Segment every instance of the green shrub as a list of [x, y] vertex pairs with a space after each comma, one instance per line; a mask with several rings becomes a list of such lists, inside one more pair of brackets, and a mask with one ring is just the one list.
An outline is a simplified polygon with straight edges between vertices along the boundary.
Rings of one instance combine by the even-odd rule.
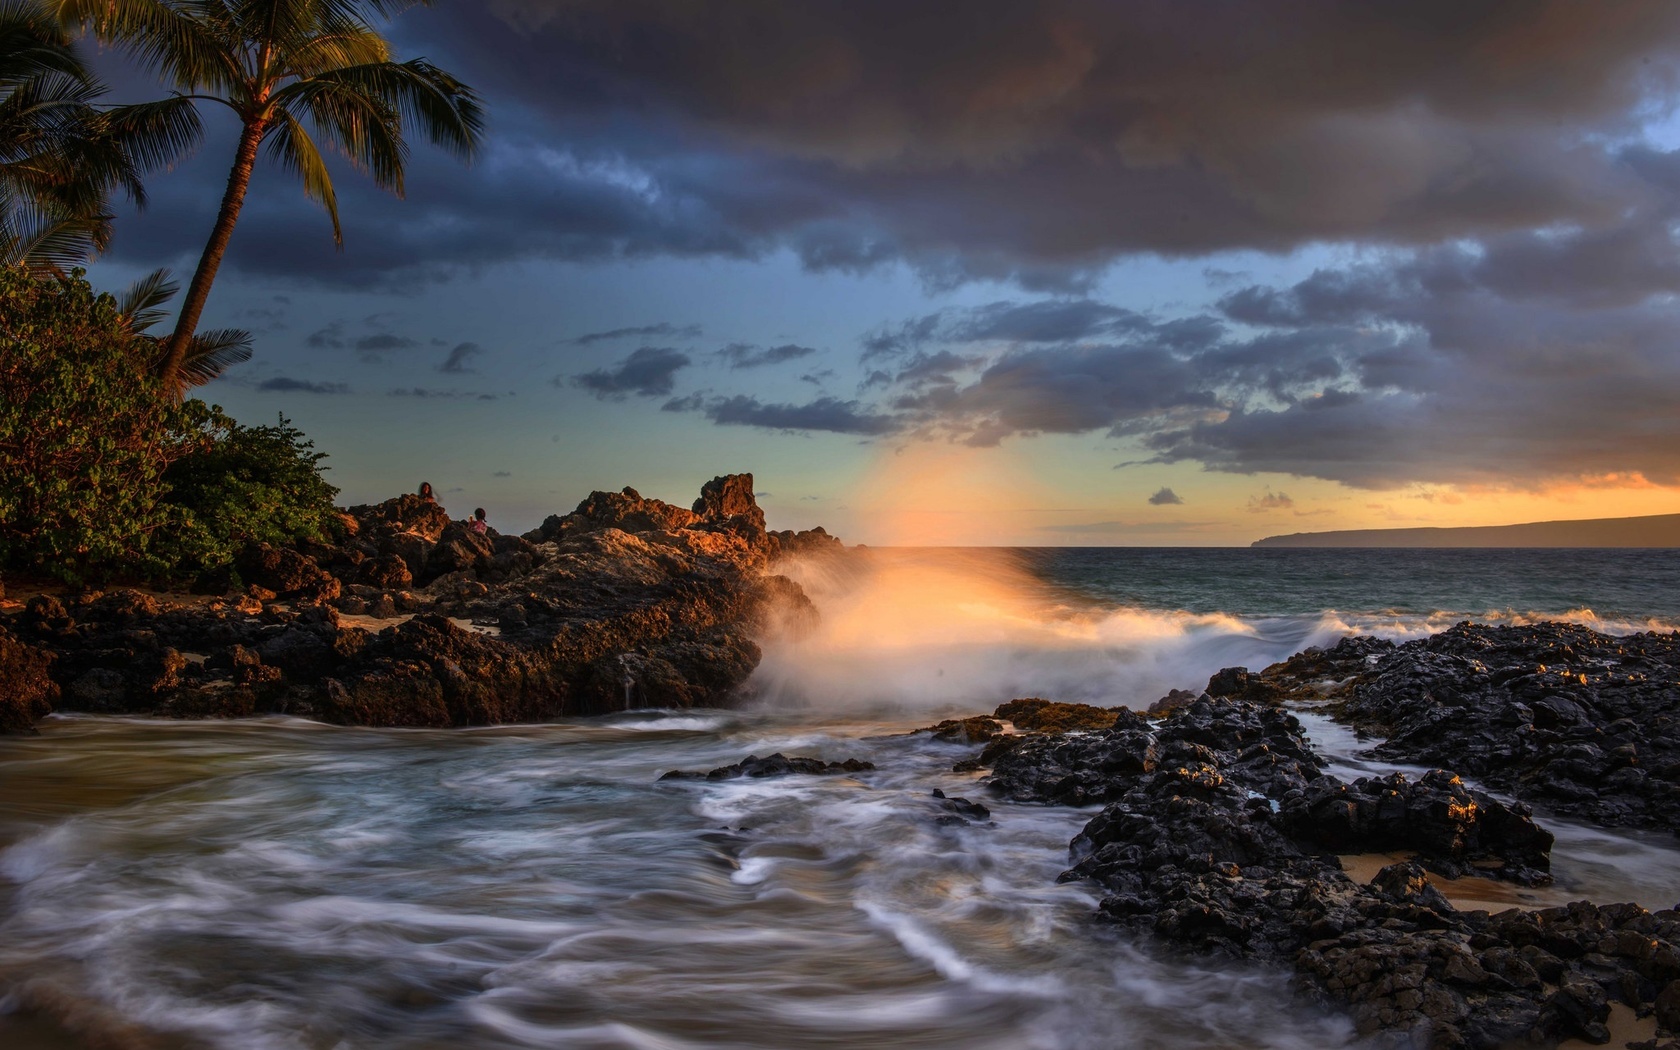
[[132, 564], [165, 518], [156, 498], [170, 451], [169, 430], [179, 410], [161, 391], [151, 369], [152, 345], [132, 332], [111, 295], [96, 295], [81, 273], [36, 278], [17, 267], [0, 267], [0, 566], [49, 574], [73, 583], [110, 574]]
[[16, 267], [0, 267], [0, 568], [49, 575], [74, 584], [122, 577], [179, 580], [228, 564], [246, 543], [329, 539], [337, 524], [332, 502], [338, 491], [321, 477], [321, 453], [282, 417], [275, 426], [241, 426], [218, 407], [194, 400], [177, 405], [155, 379], [156, 342], [134, 332], [112, 296], [96, 294], [81, 274], [35, 277]]
[[284, 546], [302, 540], [322, 542], [333, 538], [338, 524], [333, 502], [338, 490], [322, 479], [319, 463], [325, 456], [282, 416], [273, 426], [243, 426], [218, 407], [191, 400], [183, 406], [175, 436], [181, 449], [164, 473], [164, 505], [169, 514], [169, 526], [154, 533], [149, 553], [173, 575], [180, 576], [228, 565], [242, 547], [259, 541]]

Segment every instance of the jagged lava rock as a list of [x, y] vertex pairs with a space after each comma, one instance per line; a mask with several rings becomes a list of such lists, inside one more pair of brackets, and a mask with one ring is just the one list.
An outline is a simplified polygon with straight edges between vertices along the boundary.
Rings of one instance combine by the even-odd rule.
[[847, 759], [837, 762], [829, 762], [815, 758], [800, 756], [789, 757], [778, 752], [765, 757], [751, 756], [739, 762], [705, 772], [677, 770], [671, 770], [662, 775], [658, 780], [701, 780], [714, 781], [746, 777], [754, 779], [795, 775], [831, 776], [875, 770], [873, 763], [856, 759]]
[[[1577, 904], [1534, 912], [1457, 912], [1412, 863], [1389, 866], [1365, 887], [1350, 881], [1323, 845], [1357, 825], [1362, 847], [1373, 849], [1420, 848], [1425, 863], [1460, 863], [1480, 853], [1532, 850], [1544, 835], [1521, 810], [1469, 792], [1451, 776], [1345, 785], [1323, 772], [1294, 717], [1276, 707], [1202, 698], [1153, 726], [1140, 716], [1121, 716], [1111, 730], [1086, 734], [1028, 737], [999, 759], [990, 785], [1013, 799], [1058, 802], [1107, 802], [1069, 846], [1074, 865], [1063, 879], [1091, 879], [1106, 890], [1099, 912], [1105, 920], [1178, 951], [1274, 961], [1295, 967], [1307, 995], [1349, 1010], [1359, 1031], [1390, 1045], [1490, 1049], [1515, 1045], [1550, 1046], [1569, 1036], [1604, 1042], [1609, 1001], [1621, 1001], [1646, 1014], [1680, 970], [1680, 914], [1625, 905]], [[1312, 801], [1346, 796], [1401, 812], [1376, 815], [1367, 826], [1339, 813], [1320, 826]]]
[[1438, 634], [1397, 646], [1374, 639], [1348, 639], [1332, 649], [1306, 652], [1264, 672], [1278, 693], [1300, 695], [1326, 680], [1338, 683], [1328, 692], [1338, 718], [1369, 734], [1388, 738], [1374, 752], [1386, 758], [1444, 767], [1555, 812], [1581, 816], [1601, 824], [1680, 832], [1680, 634], [1645, 633], [1613, 638], [1574, 624], [1544, 623], [1522, 626], [1490, 626], [1462, 623]]
[[60, 692], [59, 687], [48, 673], [53, 658], [47, 653], [15, 638], [0, 626], [0, 734], [34, 732], [34, 723], [51, 712]]

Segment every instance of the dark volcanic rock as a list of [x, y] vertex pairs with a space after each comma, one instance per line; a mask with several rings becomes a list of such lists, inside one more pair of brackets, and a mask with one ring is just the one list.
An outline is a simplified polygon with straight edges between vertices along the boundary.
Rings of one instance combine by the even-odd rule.
[[[125, 590], [70, 601], [37, 596], [8, 626], [23, 647], [52, 656], [48, 672], [64, 709], [195, 717], [282, 713], [355, 724], [443, 726], [541, 720], [637, 707], [714, 705], [728, 701], [761, 659], [756, 637], [800, 637], [816, 620], [816, 611], [796, 582], [765, 573], [769, 545], [741, 500], [751, 497], [751, 480], [716, 480], [701, 500], [726, 517], [712, 521], [629, 492], [586, 499], [559, 540], [538, 545], [516, 537], [476, 533], [429, 501], [408, 495], [346, 513], [341, 546], [252, 547], [239, 568], [253, 588], [236, 601], [174, 603]], [[339, 620], [339, 610], [391, 622], [371, 632]], [[418, 592], [402, 588], [415, 581], [431, 581]]]
[[263, 543], [247, 547], [235, 560], [236, 567], [246, 583], [266, 589], [281, 597], [325, 601], [338, 597], [341, 591], [341, 583], [325, 571], [311, 558], [296, 551]]
[[965, 825], [975, 821], [989, 821], [991, 814], [989, 808], [982, 804], [961, 796], [949, 797], [940, 789], [934, 788], [932, 794], [942, 812], [936, 822], [944, 826]]
[[375, 505], [364, 505], [350, 508], [347, 514], [357, 525], [361, 534], [378, 533], [411, 533], [428, 543], [436, 541], [450, 521], [447, 511], [435, 501], [412, 494], [405, 494]]
[[809, 530], [795, 532], [791, 530], [771, 531], [766, 534], [766, 540], [772, 562], [784, 557], [800, 557], [823, 556], [834, 554], [842, 550], [843, 545], [839, 539], [829, 534], [820, 525]]
[[948, 719], [918, 731], [928, 733], [938, 739], [966, 743], [981, 743], [994, 740], [1004, 734], [1003, 726], [997, 719], [983, 716], [977, 716], [959, 719]]
[[1499, 876], [1524, 883], [1546, 881], [1553, 835], [1534, 824], [1527, 806], [1510, 806], [1467, 788], [1455, 774], [1435, 769], [1414, 782], [1401, 773], [1359, 779], [1349, 785], [1331, 777], [1320, 777], [1305, 785], [1300, 795], [1289, 795], [1280, 815], [1283, 827], [1294, 837], [1342, 854], [1413, 849], [1426, 858], [1432, 871], [1454, 878], [1475, 873], [1477, 862], [1496, 862]]
[[809, 757], [787, 757], [778, 752], [762, 758], [750, 756], [740, 762], [706, 772], [671, 770], [661, 776], [659, 780], [703, 780], [714, 781], [739, 778], [759, 778], [801, 775], [829, 776], [869, 771], [875, 768], [872, 763], [855, 759], [831, 762]]
[[692, 511], [698, 520], [711, 524], [739, 528], [762, 536], [765, 531], [765, 517], [756, 503], [752, 474], [736, 474], [717, 477], [703, 486], [701, 494], [692, 507]]
[[582, 501], [572, 513], [562, 516], [551, 516], [537, 529], [525, 534], [523, 538], [533, 543], [554, 542], [598, 530], [612, 528], [628, 532], [669, 531], [688, 528], [696, 523], [697, 516], [694, 512], [656, 499], [645, 499], [633, 488], [627, 486], [618, 493], [595, 491]]
[[1680, 831], [1680, 634], [1639, 634], [1617, 639], [1571, 624], [1549, 623], [1518, 627], [1463, 625], [1398, 647], [1368, 639], [1351, 639], [1330, 650], [1305, 653], [1265, 672], [1281, 692], [1300, 692], [1303, 682], [1344, 679], [1332, 694], [1339, 717], [1365, 732], [1388, 738], [1375, 752], [1384, 757], [1448, 768], [1539, 806], [1606, 824]]
[[[1388, 1037], [1387, 1045], [1492, 1048], [1513, 1045], [1551, 1045], [1573, 1035], [1603, 1042], [1609, 1001], [1622, 1001], [1645, 1013], [1680, 969], [1680, 913], [1649, 913], [1637, 906], [1580, 904], [1534, 912], [1456, 912], [1412, 863], [1389, 866], [1368, 886], [1355, 885], [1325, 851], [1327, 842], [1376, 850], [1418, 848], [1431, 866], [1458, 864], [1480, 852], [1534, 850], [1548, 838], [1521, 812], [1464, 789], [1451, 775], [1341, 783], [1323, 772], [1293, 717], [1276, 708], [1229, 700], [1198, 700], [1154, 727], [1141, 718], [1120, 720], [1112, 730], [1083, 736], [1027, 738], [997, 761], [992, 786], [1016, 799], [1107, 801], [1071, 845], [1075, 865], [1063, 878], [1094, 880], [1108, 891], [1099, 908], [1104, 919], [1181, 951], [1277, 961], [1295, 967], [1308, 994], [1349, 1009], [1361, 1033]], [[1505, 863], [1507, 875], [1528, 869], [1532, 856]]]
[[34, 723], [51, 712], [60, 690], [48, 673], [52, 660], [50, 655], [11, 636], [0, 627], [0, 734], [33, 732]]

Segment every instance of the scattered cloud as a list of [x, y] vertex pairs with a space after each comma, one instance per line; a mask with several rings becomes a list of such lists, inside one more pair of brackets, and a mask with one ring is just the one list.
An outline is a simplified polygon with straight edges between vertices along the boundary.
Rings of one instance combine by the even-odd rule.
[[511, 472], [504, 470], [499, 470], [494, 472], [492, 476], [496, 478], [509, 478], [513, 476]]
[[314, 394], [342, 394], [350, 392], [348, 385], [341, 382], [321, 382], [302, 380], [281, 376], [276, 376], [257, 383], [256, 389], [263, 391], [278, 392], [292, 392]]
[[[430, 399], [491, 401], [500, 399], [501, 395], [497, 394], [419, 387], [395, 388], [388, 391], [388, 396], [397, 397], [408, 397]], [[506, 396], [513, 396], [511, 392]]]
[[467, 361], [484, 353], [483, 347], [474, 342], [460, 342], [452, 348], [445, 360], [437, 367], [439, 372], [450, 374], [471, 374], [477, 370], [468, 367]]
[[1148, 503], [1155, 506], [1170, 505], [1182, 505], [1185, 501], [1169, 487], [1163, 487], [1148, 498]]
[[587, 333], [569, 340], [573, 345], [584, 346], [599, 342], [631, 338], [647, 338], [660, 337], [678, 340], [694, 339], [702, 336], [702, 327], [696, 324], [678, 326], [667, 321], [654, 324]]
[[1248, 499], [1247, 508], [1250, 513], [1262, 513], [1277, 510], [1294, 509], [1294, 500], [1285, 493], [1281, 492], [1274, 493], [1269, 490], [1260, 496], [1252, 496]]
[[[644, 347], [635, 351], [615, 368], [598, 370], [569, 377], [570, 385], [588, 391], [601, 400], [621, 400], [630, 394], [645, 397], [665, 396], [673, 392], [675, 373], [692, 363], [688, 354], [669, 348]], [[555, 382], [558, 386], [565, 380], [557, 377]]]
[[717, 351], [717, 356], [728, 364], [731, 369], [748, 369], [783, 363], [819, 353], [815, 348], [793, 344], [787, 344], [766, 348], [740, 343], [733, 343]]
[[355, 349], [366, 355], [375, 355], [394, 350], [408, 349], [420, 345], [414, 339], [387, 332], [384, 332], [358, 338], [355, 343]]
[[745, 394], [710, 400], [703, 409], [707, 418], [720, 425], [740, 425], [787, 431], [811, 431], [873, 436], [891, 433], [899, 426], [892, 418], [871, 413], [856, 401], [844, 401], [828, 397], [817, 399], [802, 405], [765, 403]]

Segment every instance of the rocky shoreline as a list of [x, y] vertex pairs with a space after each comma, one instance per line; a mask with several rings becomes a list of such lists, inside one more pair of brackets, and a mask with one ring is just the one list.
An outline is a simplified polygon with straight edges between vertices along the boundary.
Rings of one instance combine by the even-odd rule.
[[23, 731], [52, 710], [194, 718], [286, 714], [342, 724], [439, 727], [547, 720], [636, 707], [682, 707], [726, 703], [759, 662], [757, 639], [806, 628], [816, 613], [798, 586], [772, 569], [783, 555], [840, 548], [820, 529], [799, 533], [768, 531], [747, 473], [709, 481], [691, 509], [641, 497], [634, 489], [593, 493], [570, 514], [555, 515], [524, 537], [476, 532], [429, 500], [410, 494], [343, 512], [340, 542], [287, 549], [262, 546], [245, 550], [232, 569], [199, 581], [200, 599], [124, 589], [83, 594], [70, 600], [39, 594], [0, 622], [0, 731]]
[[[1609, 637], [1569, 623], [1497, 627], [1467, 624], [1403, 645], [1366, 637], [1305, 651], [1267, 669], [1224, 668], [1200, 690], [1175, 690], [1145, 713], [1028, 698], [928, 728], [937, 738], [975, 748], [955, 769], [980, 772], [992, 794], [1016, 802], [1102, 807], [1071, 842], [1064, 878], [1100, 887], [1099, 920], [1168, 952], [1249, 960], [1290, 969], [1303, 996], [1349, 1015], [1380, 1046], [1484, 1049], [1610, 1041], [1613, 1007], [1642, 1020], [1650, 1039], [1617, 1044], [1648, 1050], [1680, 1050], [1680, 911], [1605, 901], [1491, 911], [1454, 905], [1440, 879], [1542, 885], [1551, 879], [1549, 813], [1645, 832], [1680, 832], [1680, 634]], [[768, 532], [746, 474], [712, 480], [690, 510], [625, 491], [596, 493], [522, 537], [477, 534], [413, 495], [345, 511], [343, 541], [331, 547], [249, 550], [236, 566], [241, 580], [201, 581], [216, 595], [192, 601], [121, 590], [64, 601], [40, 594], [0, 622], [0, 731], [25, 731], [51, 709], [177, 717], [233, 717], [275, 712], [346, 724], [443, 727], [573, 717], [634, 708], [727, 704], [760, 661], [757, 640], [808, 630], [818, 615], [800, 587], [775, 571], [779, 558], [840, 549], [828, 534]], [[1345, 780], [1331, 773], [1289, 708], [1320, 710], [1371, 739], [1374, 756], [1432, 770]], [[869, 764], [776, 754], [706, 771], [671, 770], [668, 780], [866, 773]], [[983, 803], [936, 795], [940, 822], [985, 821]], [[1354, 879], [1344, 857], [1402, 857]]]
[[[1680, 831], [1676, 717], [1680, 713], [1680, 636], [1649, 634], [1614, 639], [1571, 624], [1519, 627], [1461, 626], [1405, 646], [1357, 637], [1328, 650], [1309, 650], [1259, 673], [1227, 667], [1200, 693], [1177, 689], [1145, 714], [1019, 699], [988, 716], [948, 721], [927, 730], [943, 739], [986, 744], [956, 769], [983, 769], [992, 792], [1015, 801], [1104, 806], [1072, 841], [1064, 880], [1090, 880], [1104, 891], [1098, 917], [1168, 951], [1254, 960], [1293, 968], [1303, 995], [1351, 1015], [1360, 1033], [1390, 1047], [1444, 1048], [1552, 1047], [1569, 1038], [1607, 1044], [1614, 1004], [1654, 1027], [1654, 1038], [1618, 1044], [1648, 1050], [1680, 1050], [1680, 906], [1652, 912], [1636, 904], [1579, 902], [1549, 909], [1460, 910], [1427, 876], [1548, 882], [1552, 837], [1527, 803], [1610, 826]], [[1310, 704], [1381, 740], [1374, 754], [1436, 767], [1417, 779], [1398, 773], [1346, 782], [1328, 773], [1286, 704]], [[1341, 855], [1408, 855], [1362, 883], [1346, 874]]]

